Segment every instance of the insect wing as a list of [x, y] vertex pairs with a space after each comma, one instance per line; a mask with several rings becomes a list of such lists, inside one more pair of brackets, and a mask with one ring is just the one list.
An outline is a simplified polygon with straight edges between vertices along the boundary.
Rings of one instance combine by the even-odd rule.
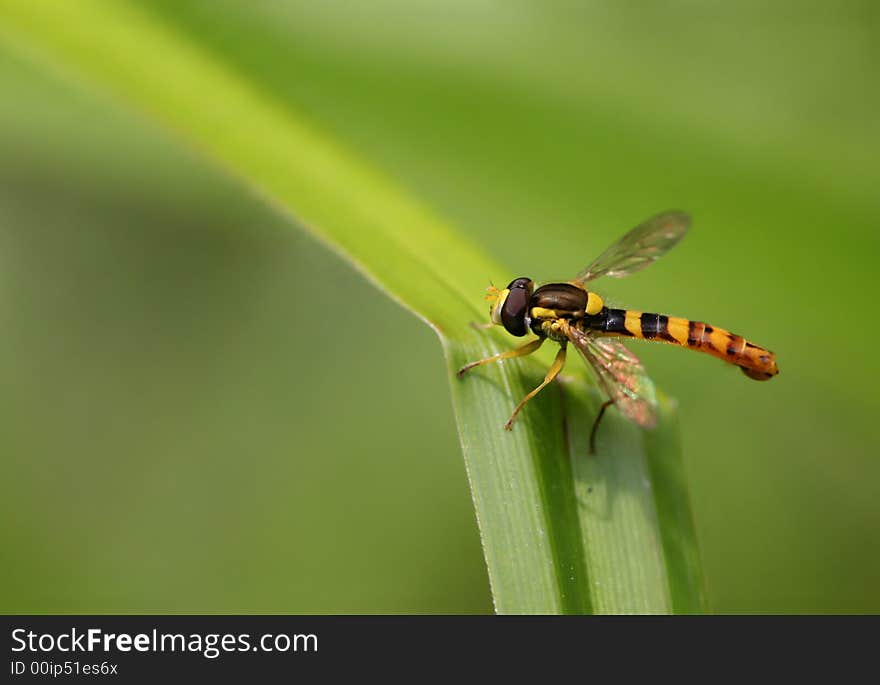
[[588, 267], [575, 278], [573, 282], [581, 284], [602, 276], [623, 277], [647, 267], [678, 243], [690, 227], [690, 218], [688, 214], [677, 211], [670, 211], [656, 215], [637, 226], [608, 248]]
[[657, 403], [654, 385], [638, 358], [620, 342], [612, 339], [594, 337], [572, 327], [569, 331], [569, 338], [596, 374], [607, 394], [624, 416], [641, 427], [652, 428], [656, 425], [656, 407]]

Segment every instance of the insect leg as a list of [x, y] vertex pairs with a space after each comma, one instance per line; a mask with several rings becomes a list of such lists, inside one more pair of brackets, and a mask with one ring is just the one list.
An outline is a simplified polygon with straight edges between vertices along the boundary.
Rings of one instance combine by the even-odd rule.
[[490, 357], [470, 363], [461, 368], [457, 373], [457, 377], [462, 377], [465, 373], [475, 367], [506, 359], [529, 355], [541, 347], [545, 339], [540, 338], [531, 341], [520, 347], [515, 349], [496, 354]]
[[504, 427], [508, 430], [512, 430], [512, 425], [517, 415], [527, 402], [535, 396], [554, 379], [561, 371], [565, 364], [566, 352], [566, 343], [562, 342], [555, 359], [548, 371], [542, 383], [529, 393], [526, 396], [515, 409]]
[[592, 428], [590, 436], [590, 454], [594, 456], [596, 452], [595, 447], [595, 440], [598, 427], [600, 422], [603, 417], [606, 410], [609, 406], [614, 404], [614, 400], [606, 400], [601, 406]]
[[490, 321], [491, 322], [479, 323], [475, 322], [471, 322], [470, 325], [474, 330], [481, 331], [489, 330], [493, 328], [496, 324]]

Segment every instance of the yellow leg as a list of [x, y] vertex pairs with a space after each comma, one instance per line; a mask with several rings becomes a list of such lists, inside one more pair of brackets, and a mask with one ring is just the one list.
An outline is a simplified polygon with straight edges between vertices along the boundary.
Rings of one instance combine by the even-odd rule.
[[540, 391], [556, 378], [564, 366], [566, 357], [566, 345], [563, 341], [553, 363], [549, 369], [542, 383], [529, 393], [524, 398], [515, 409], [504, 427], [508, 430], [512, 430], [512, 425], [517, 415], [529, 400], [536, 396]]
[[475, 367], [506, 359], [529, 355], [539, 349], [545, 339], [543, 338], [538, 338], [518, 348], [500, 353], [487, 358], [470, 363], [461, 368], [457, 373], [457, 377], [462, 377], [465, 373]]
[[488, 330], [494, 328], [496, 324], [490, 321], [491, 322], [479, 323], [475, 322], [471, 322], [470, 324], [472, 328], [478, 331], [483, 331]]

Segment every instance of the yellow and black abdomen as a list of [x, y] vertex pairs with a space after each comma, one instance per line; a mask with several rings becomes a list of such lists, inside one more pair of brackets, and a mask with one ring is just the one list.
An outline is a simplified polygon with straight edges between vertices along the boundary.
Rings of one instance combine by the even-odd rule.
[[604, 308], [601, 312], [590, 321], [590, 328], [602, 335], [625, 336], [671, 343], [706, 353], [740, 367], [745, 375], [756, 380], [768, 380], [778, 373], [775, 356], [772, 352], [728, 331], [701, 322], [653, 313], [646, 313], [630, 310]]

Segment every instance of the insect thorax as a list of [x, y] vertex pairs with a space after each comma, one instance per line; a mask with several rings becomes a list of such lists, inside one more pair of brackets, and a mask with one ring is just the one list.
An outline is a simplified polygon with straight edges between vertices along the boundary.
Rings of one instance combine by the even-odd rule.
[[542, 286], [533, 292], [529, 304], [529, 310], [531, 329], [535, 334], [562, 342], [566, 338], [559, 321], [564, 320], [570, 322], [592, 317], [600, 312], [604, 305], [601, 296], [569, 283], [550, 283]]
[[532, 332], [543, 338], [547, 338], [556, 342], [565, 342], [568, 338], [566, 332], [566, 327], [570, 325], [570, 320], [561, 318], [550, 320], [532, 320], [531, 325]]

